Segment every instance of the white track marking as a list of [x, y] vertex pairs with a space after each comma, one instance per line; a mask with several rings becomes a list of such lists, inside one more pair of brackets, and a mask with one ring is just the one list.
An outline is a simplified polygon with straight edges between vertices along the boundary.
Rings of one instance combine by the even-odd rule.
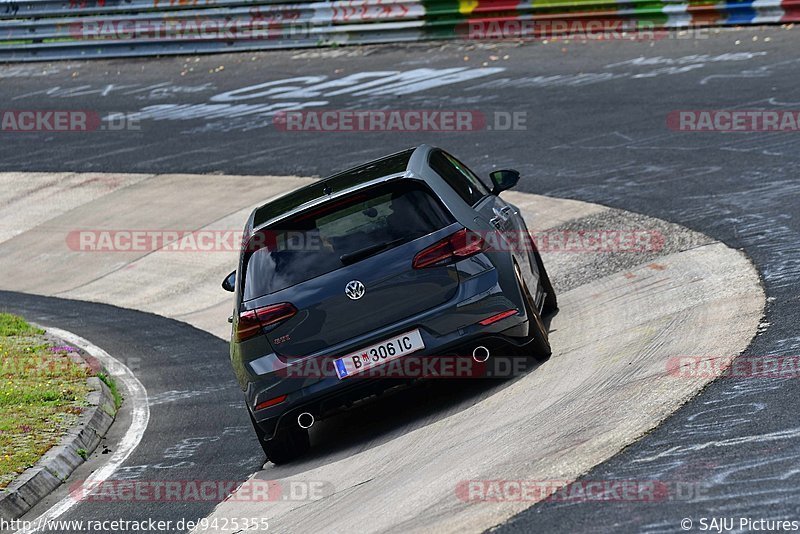
[[[61, 329], [45, 327], [47, 332], [62, 339], [82, 349], [100, 361], [108, 370], [110, 375], [123, 383], [132, 404], [132, 417], [131, 424], [118, 446], [116, 451], [104, 465], [88, 477], [84, 483], [87, 493], [93, 487], [110, 477], [122, 464], [138, 446], [147, 427], [150, 415], [147, 392], [142, 384], [126, 365], [111, 356], [104, 350], [85, 339], [70, 332]], [[46, 526], [48, 521], [55, 520], [76, 505], [79, 501], [68, 495], [55, 504], [37, 518], [34, 523], [37, 527]], [[38, 529], [35, 527], [30, 530], [19, 529], [15, 534], [30, 534]]]
[[759, 434], [736, 437], [693, 444], [685, 446], [676, 446], [652, 456], [633, 460], [632, 463], [644, 463], [654, 461], [664, 457], [674, 456], [702, 450], [711, 447], [718, 447], [737, 446], [749, 443], [762, 443], [790, 439], [794, 440], [800, 437], [800, 428], [793, 428], [773, 432], [765, 434]]

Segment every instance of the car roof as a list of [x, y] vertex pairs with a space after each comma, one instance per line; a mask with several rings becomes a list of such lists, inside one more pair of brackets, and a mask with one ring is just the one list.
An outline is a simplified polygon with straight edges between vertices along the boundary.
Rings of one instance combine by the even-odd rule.
[[380, 178], [404, 172], [408, 169], [409, 162], [413, 153], [419, 148], [428, 147], [421, 145], [382, 157], [330, 176], [279, 197], [255, 209], [251, 218], [251, 228], [257, 228], [267, 223], [299, 208], [304, 205], [312, 203], [333, 193], [353, 188]]

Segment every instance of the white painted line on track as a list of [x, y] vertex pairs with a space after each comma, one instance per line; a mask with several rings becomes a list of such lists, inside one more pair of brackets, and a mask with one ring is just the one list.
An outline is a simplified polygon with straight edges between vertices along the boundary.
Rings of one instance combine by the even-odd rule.
[[[110, 376], [122, 382], [132, 405], [131, 424], [118, 446], [116, 451], [106, 463], [87, 478], [84, 483], [87, 492], [109, 478], [131, 454], [139, 444], [148, 425], [150, 413], [147, 392], [144, 386], [127, 366], [110, 355], [104, 350], [76, 334], [57, 328], [45, 327], [46, 331], [82, 349], [100, 361], [108, 371]], [[34, 528], [17, 530], [15, 534], [29, 534], [47, 526], [48, 521], [54, 521], [79, 502], [72, 495], [68, 495], [55, 504], [33, 521]]]

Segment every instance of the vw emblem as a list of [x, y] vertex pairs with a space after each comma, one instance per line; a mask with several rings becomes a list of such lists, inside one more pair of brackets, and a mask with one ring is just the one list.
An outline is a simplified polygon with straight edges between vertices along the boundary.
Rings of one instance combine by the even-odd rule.
[[345, 293], [349, 298], [353, 300], [357, 300], [361, 298], [365, 293], [365, 287], [363, 283], [357, 280], [353, 280], [348, 282], [345, 288]]

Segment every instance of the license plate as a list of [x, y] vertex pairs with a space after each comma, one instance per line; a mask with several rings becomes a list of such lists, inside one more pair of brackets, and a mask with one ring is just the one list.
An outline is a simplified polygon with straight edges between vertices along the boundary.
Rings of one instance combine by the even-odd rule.
[[337, 375], [340, 380], [365, 371], [389, 361], [402, 357], [425, 348], [419, 330], [414, 330], [362, 349], [335, 360], [335, 367]]

